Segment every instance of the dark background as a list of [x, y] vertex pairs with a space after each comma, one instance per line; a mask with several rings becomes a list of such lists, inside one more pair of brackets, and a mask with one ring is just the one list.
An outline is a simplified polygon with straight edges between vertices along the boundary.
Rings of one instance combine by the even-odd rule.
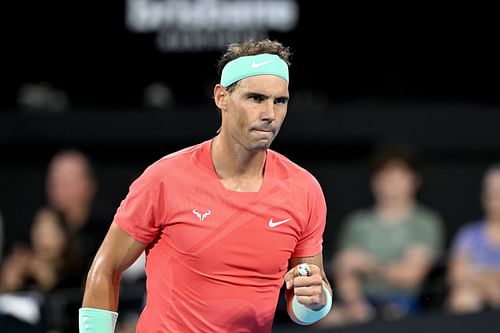
[[[327, 263], [334, 250], [340, 222], [349, 211], [371, 204], [369, 181], [369, 160], [374, 149], [387, 144], [404, 144], [418, 151], [424, 183], [419, 195], [422, 202], [438, 211], [446, 222], [446, 241], [448, 246], [457, 229], [465, 223], [482, 216], [479, 201], [480, 181], [485, 168], [500, 158], [500, 100], [498, 36], [499, 24], [492, 8], [468, 5], [463, 7], [456, 5], [374, 6], [360, 5], [350, 8], [320, 2], [300, 1], [299, 25], [290, 33], [270, 32], [269, 36], [283, 42], [293, 49], [290, 86], [291, 98], [288, 118], [273, 147], [312, 172], [322, 184], [329, 208], [324, 253]], [[217, 80], [215, 64], [222, 51], [164, 54], [155, 49], [153, 34], [138, 35], [127, 31], [124, 25], [124, 1], [48, 2], [27, 1], [4, 5], [0, 69], [0, 208], [6, 223], [6, 251], [17, 240], [25, 240], [34, 211], [45, 202], [44, 179], [47, 163], [56, 151], [69, 147], [81, 148], [94, 162], [99, 185], [96, 210], [109, 221], [132, 180], [148, 165], [164, 155], [214, 136], [220, 121], [210, 96], [212, 86]], [[70, 103], [65, 112], [36, 112], [23, 109], [17, 102], [19, 89], [24, 83], [46, 82], [67, 94]], [[175, 105], [167, 110], [152, 110], [142, 107], [143, 87], [154, 80], [169, 84], [175, 96]]]
[[[289, 33], [270, 32], [270, 37], [278, 39], [291, 47], [295, 54], [291, 71], [291, 89], [321, 95], [331, 102], [344, 102], [367, 98], [434, 100], [455, 100], [497, 104], [499, 100], [497, 34], [500, 24], [494, 16], [494, 10], [484, 5], [444, 6], [431, 5], [409, 6], [350, 6], [299, 1], [299, 25]], [[140, 34], [129, 32], [125, 26], [125, 0], [72, 2], [57, 0], [48, 2], [26, 1], [5, 3], [2, 51], [1, 107], [11, 109], [15, 107], [16, 94], [20, 85], [27, 82], [46, 81], [68, 93], [74, 106], [100, 107], [121, 107], [140, 106], [142, 87], [151, 81], [162, 80], [170, 84], [181, 104], [206, 104], [212, 90], [206, 88], [216, 81], [215, 64], [221, 51], [167, 54], [159, 52], [155, 45], [153, 33]]]
[[[334, 228], [347, 211], [370, 203], [368, 177], [370, 152], [382, 144], [404, 144], [418, 151], [425, 180], [420, 197], [445, 215], [450, 238], [459, 225], [480, 215], [478, 199], [480, 176], [487, 165], [500, 158], [500, 93], [497, 41], [498, 21], [494, 19], [491, 8], [470, 5], [449, 7], [427, 6], [402, 7], [321, 5], [313, 2], [299, 1], [299, 24], [289, 33], [269, 32], [269, 37], [282, 41], [294, 51], [291, 70], [291, 99], [289, 117], [273, 147], [311, 170], [323, 184], [330, 208], [329, 227]], [[132, 33], [125, 27], [125, 1], [98, 2], [30, 1], [6, 4], [0, 99], [1, 207], [8, 222], [7, 235], [23, 236], [17, 229], [27, 228], [32, 211], [44, 201], [43, 178], [46, 164], [53, 153], [62, 148], [75, 147], [84, 150], [95, 161], [101, 185], [97, 205], [109, 219], [131, 180], [146, 166], [163, 155], [212, 136], [218, 126], [218, 117], [210, 95], [217, 78], [215, 64], [222, 51], [162, 53], [155, 46], [153, 33], [143, 34]], [[19, 105], [17, 98], [23, 84], [44, 82], [65, 93], [70, 101], [65, 112], [34, 112]], [[145, 85], [154, 81], [163, 81], [173, 90], [175, 101], [171, 109], [152, 111], [143, 107], [142, 95]]]

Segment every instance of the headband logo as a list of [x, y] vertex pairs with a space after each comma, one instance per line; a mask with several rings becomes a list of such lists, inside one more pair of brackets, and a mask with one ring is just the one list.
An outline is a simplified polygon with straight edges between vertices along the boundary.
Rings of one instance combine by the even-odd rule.
[[256, 69], [270, 63], [274, 62], [274, 60], [270, 60], [261, 62], [260, 63], [256, 63], [254, 59], [251, 65], [252, 68], [255, 69]]

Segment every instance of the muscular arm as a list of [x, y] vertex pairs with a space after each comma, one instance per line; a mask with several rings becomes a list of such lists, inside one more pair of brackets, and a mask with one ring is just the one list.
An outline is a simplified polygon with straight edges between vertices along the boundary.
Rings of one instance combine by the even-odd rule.
[[82, 307], [94, 308], [115, 311], [117, 310], [120, 281], [121, 273], [133, 263], [145, 249], [146, 245], [137, 241], [123, 231], [113, 222], [104, 240], [95, 257], [87, 277]]

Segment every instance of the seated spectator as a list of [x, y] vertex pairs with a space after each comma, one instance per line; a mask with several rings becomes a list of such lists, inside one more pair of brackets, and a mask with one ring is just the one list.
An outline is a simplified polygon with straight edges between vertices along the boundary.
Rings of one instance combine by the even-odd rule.
[[49, 165], [46, 182], [47, 195], [49, 206], [59, 212], [67, 226], [70, 233], [81, 253], [87, 268], [89, 267], [97, 250], [107, 231], [109, 223], [97, 217], [93, 211], [93, 201], [97, 188], [97, 183], [89, 160], [82, 152], [75, 150], [65, 150], [57, 153], [52, 159]]
[[370, 320], [376, 316], [386, 319], [394, 319], [419, 311], [419, 291], [427, 275], [442, 252], [443, 242], [443, 224], [439, 215], [434, 211], [420, 204], [416, 197], [421, 181], [417, 170], [415, 158], [408, 151], [398, 149], [379, 152], [374, 161], [371, 185], [375, 201], [374, 206], [351, 213], [344, 221], [340, 235], [339, 244], [340, 248], [332, 260], [332, 268], [336, 281], [336, 289], [340, 302], [322, 324], [327, 325], [356, 323]]
[[468, 223], [460, 228], [454, 240], [452, 246], [448, 280], [450, 284], [450, 291], [447, 305], [450, 310], [456, 312], [474, 312], [486, 309], [500, 309], [500, 163], [488, 169], [484, 176], [482, 190], [482, 203], [484, 211], [484, 217], [476, 221]]
[[[63, 150], [54, 155], [49, 164], [46, 183], [47, 195], [48, 202], [51, 207], [60, 213], [66, 225], [74, 243], [83, 259], [83, 268], [80, 272], [80, 283], [77, 287], [82, 287], [91, 263], [108, 229], [111, 222], [97, 217], [93, 208], [93, 203], [97, 189], [97, 183], [90, 159], [78, 150]], [[133, 311], [140, 311], [142, 306], [142, 294], [144, 271], [144, 260], [139, 260], [122, 275], [125, 290], [123, 295], [132, 294], [132, 297], [121, 297], [120, 302], [123, 314], [119, 320], [119, 327], [131, 326], [134, 319]], [[66, 321], [62, 326], [66, 328], [79, 325], [72, 325], [72, 320], [77, 319], [73, 314], [78, 311], [81, 304], [81, 297], [72, 299], [77, 302], [69, 301], [61, 311]], [[126, 315], [129, 309], [131, 314]]]
[[82, 283], [78, 273], [80, 269], [80, 262], [64, 224], [58, 214], [52, 210], [44, 208], [37, 213], [30, 230], [31, 247], [18, 245], [6, 259], [0, 272], [0, 292], [14, 292], [32, 290], [37, 290], [43, 293], [48, 293], [58, 288], [75, 287]]

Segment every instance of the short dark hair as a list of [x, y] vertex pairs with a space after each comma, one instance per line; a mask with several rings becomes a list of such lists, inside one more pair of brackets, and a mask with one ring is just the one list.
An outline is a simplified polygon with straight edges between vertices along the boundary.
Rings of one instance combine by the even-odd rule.
[[407, 168], [416, 173], [419, 171], [419, 167], [417, 159], [414, 150], [408, 147], [400, 146], [392, 146], [386, 147], [378, 148], [375, 152], [372, 157], [372, 161], [371, 170], [372, 175], [376, 174], [388, 166], [392, 164], [398, 164], [402, 165]]
[[258, 40], [260, 41], [250, 40], [240, 43], [233, 43], [229, 45], [226, 51], [219, 60], [217, 65], [219, 77], [220, 76], [225, 65], [233, 60], [243, 56], [248, 56], [266, 53], [278, 55], [283, 60], [290, 66], [291, 51], [289, 47], [284, 46], [282, 43], [268, 39]]

